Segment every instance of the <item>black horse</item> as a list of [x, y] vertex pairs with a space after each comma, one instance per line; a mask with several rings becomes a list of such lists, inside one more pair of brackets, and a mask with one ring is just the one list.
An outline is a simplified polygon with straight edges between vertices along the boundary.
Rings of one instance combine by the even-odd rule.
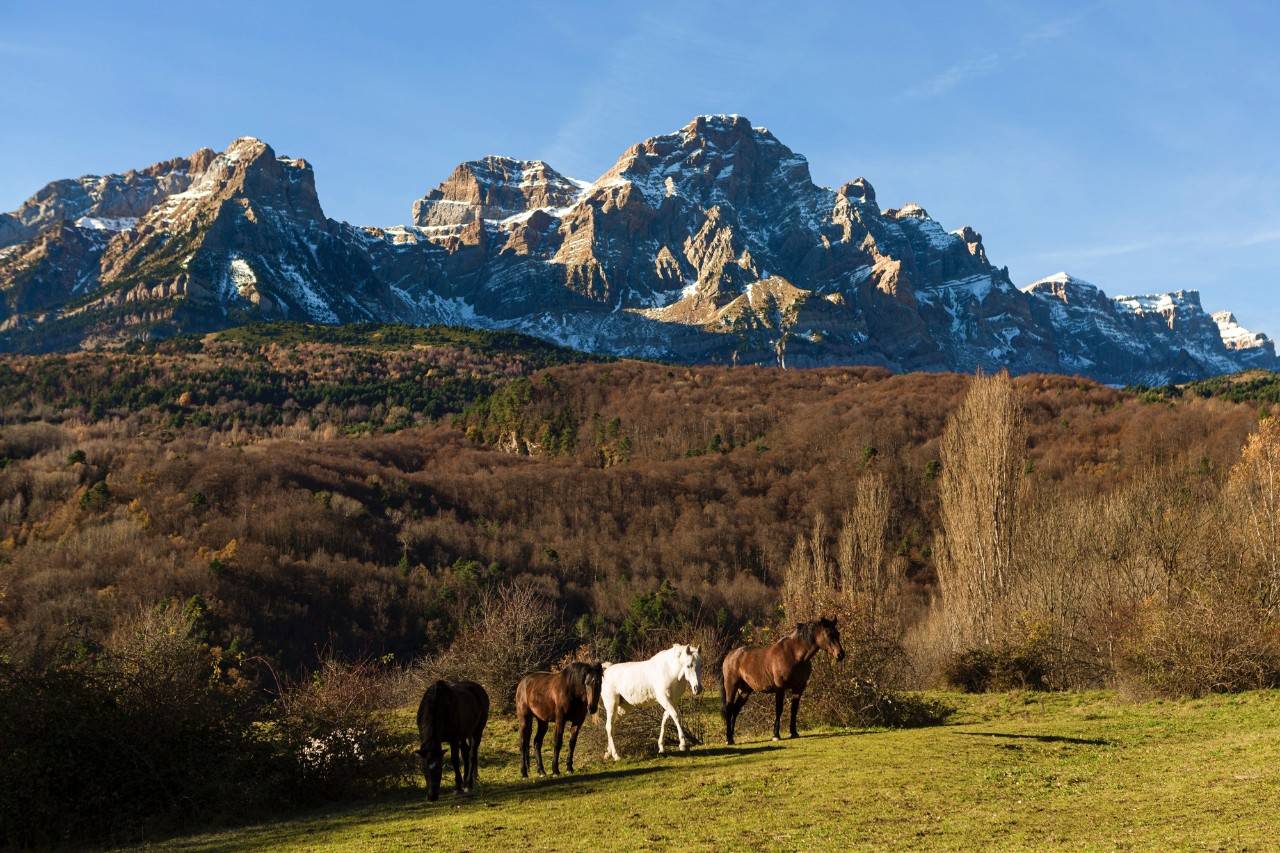
[[457, 794], [474, 789], [476, 780], [479, 744], [489, 713], [489, 696], [480, 685], [470, 681], [449, 682], [438, 680], [426, 689], [417, 711], [417, 722], [421, 745], [418, 751], [427, 785], [429, 802], [438, 800], [443, 764], [442, 742], [449, 741]]

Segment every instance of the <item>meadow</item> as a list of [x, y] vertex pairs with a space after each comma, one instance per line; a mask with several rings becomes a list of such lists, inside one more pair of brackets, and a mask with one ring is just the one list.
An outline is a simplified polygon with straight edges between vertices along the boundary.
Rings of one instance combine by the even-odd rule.
[[630, 759], [611, 766], [589, 747], [597, 719], [586, 723], [577, 775], [520, 780], [514, 726], [510, 718], [493, 719], [482, 752], [480, 784], [474, 796], [457, 798], [447, 789], [437, 804], [427, 804], [420, 781], [365, 801], [281, 820], [183, 838], [157, 840], [148, 849], [196, 851], [352, 849], [581, 850], [587, 849], [792, 850], [916, 848], [939, 849], [1193, 849], [1241, 850], [1274, 848], [1280, 795], [1280, 691], [1258, 691], [1188, 700], [1128, 701], [1109, 691], [1068, 693], [931, 694], [958, 709], [947, 726], [902, 730], [821, 728], [775, 744], [758, 732], [727, 748], [709, 715], [707, 743], [686, 753]]

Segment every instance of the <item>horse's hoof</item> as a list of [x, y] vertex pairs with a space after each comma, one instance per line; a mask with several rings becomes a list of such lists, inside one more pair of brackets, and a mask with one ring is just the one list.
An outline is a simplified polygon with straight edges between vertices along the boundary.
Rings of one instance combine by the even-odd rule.
[[776, 734], [772, 736], [771, 740], [775, 742], [779, 741], [781, 740], [780, 736]]

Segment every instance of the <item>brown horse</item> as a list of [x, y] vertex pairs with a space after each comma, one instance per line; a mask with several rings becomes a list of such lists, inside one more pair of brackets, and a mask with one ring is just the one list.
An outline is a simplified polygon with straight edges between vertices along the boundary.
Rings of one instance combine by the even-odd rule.
[[552, 774], [559, 775], [559, 760], [566, 722], [571, 726], [566, 768], [573, 773], [573, 757], [580, 728], [588, 714], [593, 714], [597, 711], [604, 665], [573, 662], [556, 673], [540, 672], [527, 675], [519, 682], [516, 692], [516, 714], [520, 729], [521, 749], [521, 776], [528, 777], [530, 736], [536, 719], [538, 732], [534, 738], [538, 772], [545, 775], [542, 754], [542, 744], [549, 722], [555, 722], [553, 767]]
[[793, 694], [790, 719], [790, 737], [798, 737], [796, 721], [800, 701], [812, 671], [812, 659], [819, 649], [824, 649], [839, 662], [845, 658], [835, 618], [823, 618], [810, 622], [798, 623], [792, 631], [768, 647], [738, 647], [728, 653], [722, 661], [722, 711], [725, 722], [727, 744], [734, 744], [734, 728], [738, 716], [753, 691], [774, 693], [776, 698], [773, 740], [780, 740], [780, 727], [785, 694], [789, 689]]
[[474, 789], [477, 775], [478, 751], [483, 730], [487, 722], [489, 710], [489, 696], [480, 685], [470, 681], [448, 682], [439, 679], [426, 689], [416, 714], [421, 746], [418, 751], [428, 790], [428, 800], [434, 802], [438, 799], [443, 763], [442, 741], [449, 741], [457, 794]]

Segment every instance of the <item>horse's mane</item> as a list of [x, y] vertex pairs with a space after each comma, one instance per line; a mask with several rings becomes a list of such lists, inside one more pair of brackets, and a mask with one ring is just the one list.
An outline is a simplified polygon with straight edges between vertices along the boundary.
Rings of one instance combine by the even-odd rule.
[[819, 625], [823, 623], [823, 618], [809, 621], [797, 623], [795, 627], [787, 636], [796, 638], [810, 644], [816, 644], [817, 630]]
[[586, 677], [596, 668], [590, 664], [576, 661], [565, 666], [561, 671], [566, 680], [573, 686], [579, 690], [585, 692], [586, 688]]

